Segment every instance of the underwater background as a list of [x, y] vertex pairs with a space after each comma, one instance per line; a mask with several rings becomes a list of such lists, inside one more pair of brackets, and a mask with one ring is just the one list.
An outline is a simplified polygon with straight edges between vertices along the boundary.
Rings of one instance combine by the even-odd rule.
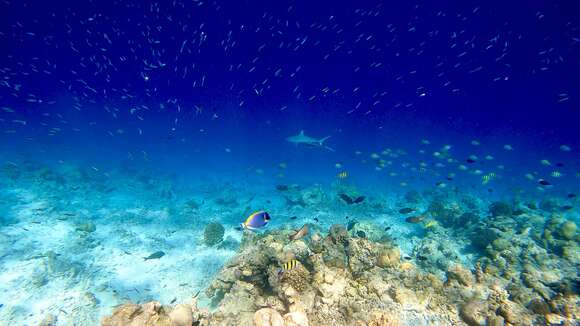
[[[351, 303], [331, 304], [329, 299], [294, 309], [284, 288], [285, 274], [272, 281], [276, 269], [295, 259], [312, 280], [299, 293], [322, 293], [314, 276], [328, 270], [361, 285], [367, 274], [384, 275], [382, 281], [387, 288], [404, 285], [418, 296], [441, 294], [451, 318], [431, 306], [420, 315], [400, 314], [399, 324], [524, 324], [575, 324], [578, 318], [579, 217], [577, 195], [580, 191], [580, 100], [580, 24], [574, 1], [397, 2], [257, 1], [24, 1], [0, 0], [0, 325], [94, 325], [123, 303], [143, 304], [155, 300], [168, 307], [196, 298], [204, 314], [193, 308], [193, 323], [244, 325], [260, 309], [305, 313], [313, 325], [368, 323], [373, 309], [389, 311], [406, 304], [395, 289], [356, 310], [351, 305], [362, 300], [353, 294]], [[415, 288], [393, 278], [431, 275], [446, 285]], [[241, 280], [260, 289], [248, 302], [228, 302]], [[255, 211], [267, 211], [272, 219], [256, 231], [240, 225]], [[364, 242], [373, 258], [365, 267], [354, 266], [353, 249]], [[224, 273], [238, 265], [244, 267], [224, 287]], [[336, 307], [336, 320], [324, 319], [321, 306]], [[288, 236], [308, 224], [307, 235], [289, 242]], [[496, 286], [505, 292], [497, 304], [489, 303]], [[309, 254], [297, 254], [295, 244], [303, 243]], [[479, 319], [468, 313], [477, 301]], [[336, 241], [340, 224], [347, 240]], [[477, 275], [477, 281], [465, 281], [464, 273]], [[346, 265], [334, 264], [336, 256], [345, 258]], [[280, 243], [279, 253], [265, 248]], [[263, 303], [276, 296], [279, 304]]]

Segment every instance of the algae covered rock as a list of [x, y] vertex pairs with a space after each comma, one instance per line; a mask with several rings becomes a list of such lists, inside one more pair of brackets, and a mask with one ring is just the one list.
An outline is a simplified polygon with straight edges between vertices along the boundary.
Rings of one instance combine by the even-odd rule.
[[284, 320], [285, 322], [284, 326], [308, 326], [309, 324], [307, 315], [303, 312], [297, 311], [293, 312], [291, 312], [284, 315]]
[[511, 245], [510, 241], [504, 238], [500, 238], [493, 240], [492, 245], [493, 248], [498, 251], [502, 251], [508, 249]]
[[354, 276], [359, 276], [365, 271], [370, 269], [376, 265], [376, 254], [373, 249], [373, 246], [367, 241], [369, 240], [358, 238], [360, 239], [350, 239], [347, 246], [348, 264], [350, 270]]
[[502, 202], [498, 201], [493, 203], [489, 206], [489, 210], [490, 214], [494, 217], [501, 216], [511, 216], [512, 214], [512, 209], [510, 205], [504, 202]]
[[478, 222], [480, 218], [476, 213], [472, 212], [465, 212], [459, 216], [459, 223], [464, 225], [467, 224], [473, 224]]
[[301, 192], [301, 198], [302, 202], [306, 204], [308, 206], [317, 206], [321, 204], [325, 199], [325, 194], [321, 187], [317, 186], [313, 187], [311, 187], [306, 189]]
[[389, 312], [383, 311], [376, 311], [371, 314], [369, 321], [367, 323], [368, 326], [398, 326], [401, 324], [400, 323], [397, 317], [393, 314]]
[[539, 207], [543, 211], [552, 213], [557, 211], [558, 210], [560, 206], [557, 200], [556, 200], [552, 198], [545, 198], [540, 202]]
[[96, 231], [96, 225], [93, 223], [89, 221], [90, 222], [81, 223], [77, 225], [76, 230], [82, 232], [91, 233], [95, 231]]
[[472, 300], [463, 305], [460, 310], [460, 316], [468, 325], [473, 326], [486, 326], [486, 319], [488, 307], [484, 301], [476, 300]]
[[490, 228], [486, 226], [482, 225], [476, 229], [476, 231], [471, 238], [472, 243], [477, 246], [481, 248], [486, 248], [490, 244], [497, 239], [501, 238], [503, 234], [499, 229], [494, 228]]
[[577, 231], [577, 227], [575, 223], [572, 221], [566, 221], [561, 225], [559, 229], [559, 233], [561, 237], [567, 240], [573, 240], [575, 236]]
[[254, 326], [284, 326], [284, 320], [282, 316], [276, 310], [269, 308], [262, 308], [254, 313], [254, 319], [253, 317]]
[[340, 224], [336, 224], [331, 226], [329, 233], [329, 235], [332, 240], [335, 244], [346, 244], [347, 241], [349, 236], [347, 230], [344, 226]]
[[171, 321], [171, 326], [191, 326], [194, 322], [191, 308], [189, 305], [179, 304], [169, 313], [169, 317]]
[[105, 326], [128, 325], [148, 325], [152, 324], [159, 325], [172, 325], [169, 317], [159, 302], [149, 302], [142, 305], [130, 304], [125, 304], [116, 308], [112, 316], [103, 318], [101, 325]]
[[470, 271], [466, 269], [460, 264], [456, 264], [452, 266], [447, 270], [447, 276], [448, 282], [454, 280], [460, 284], [468, 287], [472, 286], [475, 281], [474, 275]]
[[399, 249], [397, 248], [385, 248], [381, 250], [380, 250], [378, 254], [377, 263], [378, 266], [382, 268], [386, 268], [395, 267], [399, 265], [401, 258], [401, 254]]
[[213, 246], [223, 241], [223, 237], [225, 233], [225, 228], [220, 223], [216, 222], [212, 222], [207, 225], [204, 230], [204, 243], [208, 246]]
[[352, 224], [349, 224], [350, 228], [348, 226], [347, 228], [351, 236], [354, 236], [362, 238], [366, 238], [372, 241], [379, 241], [384, 234], [382, 230], [377, 226], [373, 223], [369, 222], [356, 222]]
[[310, 272], [299, 262], [294, 268], [286, 271], [282, 275], [282, 285], [286, 284], [291, 286], [295, 290], [299, 292], [303, 291], [308, 287], [311, 282]]
[[513, 302], [509, 301], [504, 301], [501, 305], [498, 312], [508, 322], [515, 325], [532, 325], [532, 317], [528, 314], [524, 308], [517, 304]]
[[155, 301], [145, 303], [140, 305], [131, 303], [124, 304], [116, 307], [111, 316], [104, 317], [101, 321], [101, 326], [145, 325], [176, 326], [207, 325], [207, 312], [198, 310], [195, 297], [190, 304], [177, 304], [175, 307], [165, 306]]

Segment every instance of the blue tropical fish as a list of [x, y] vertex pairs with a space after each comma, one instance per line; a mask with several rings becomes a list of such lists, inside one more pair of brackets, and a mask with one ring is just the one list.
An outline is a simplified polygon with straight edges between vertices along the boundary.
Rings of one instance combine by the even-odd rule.
[[266, 226], [268, 222], [269, 222], [271, 218], [270, 216], [267, 212], [263, 211], [258, 211], [253, 213], [240, 225], [242, 229], [256, 230]]

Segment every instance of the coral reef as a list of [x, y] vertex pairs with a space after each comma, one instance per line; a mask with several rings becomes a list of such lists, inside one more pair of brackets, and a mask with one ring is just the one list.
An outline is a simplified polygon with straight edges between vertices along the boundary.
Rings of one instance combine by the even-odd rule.
[[[373, 241], [349, 233], [343, 225], [333, 225], [325, 237], [317, 236], [308, 240], [288, 241], [289, 230], [277, 230], [264, 234], [245, 233], [241, 251], [222, 270], [205, 291], [217, 308], [212, 312], [198, 311], [194, 304], [166, 307], [153, 302], [143, 305], [126, 305], [117, 309], [112, 316], [103, 320], [103, 325], [129, 325], [136, 320], [154, 320], [160, 324], [178, 320], [206, 325], [381, 325], [419, 324], [492, 325], [572, 324], [580, 317], [579, 300], [575, 280], [568, 278], [574, 265], [563, 266], [566, 271], [555, 267], [563, 261], [550, 259], [546, 250], [529, 237], [515, 241], [509, 230], [503, 228], [503, 215], [497, 215], [487, 221], [489, 228], [497, 230], [495, 236], [485, 241], [488, 256], [480, 258], [473, 271], [452, 259], [442, 259], [453, 254], [444, 250], [445, 245], [436, 242], [437, 234], [431, 234], [423, 240], [418, 249], [424, 257], [439, 257], [435, 261], [419, 260], [446, 270], [443, 278], [419, 268], [412, 263], [401, 259], [401, 251], [396, 246]], [[560, 221], [552, 226], [557, 230], [572, 228], [566, 221]], [[293, 259], [297, 260], [295, 267], [287, 270], [280, 269], [284, 263]]]
[[204, 243], [208, 246], [213, 246], [217, 244], [222, 242], [225, 233], [225, 229], [221, 223], [216, 222], [212, 222], [207, 225], [204, 230]]

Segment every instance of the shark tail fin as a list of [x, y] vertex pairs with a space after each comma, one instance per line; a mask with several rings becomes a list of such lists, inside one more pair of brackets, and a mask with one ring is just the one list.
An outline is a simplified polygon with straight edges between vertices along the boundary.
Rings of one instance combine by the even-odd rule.
[[319, 142], [322, 146], [323, 145], [325, 141], [331, 137], [332, 136], [327, 136], [319, 140]]
[[330, 151], [334, 152], [335, 150], [332, 148], [324, 144], [325, 141], [331, 137], [332, 136], [327, 136], [323, 138], [318, 141], [320, 146], [325, 148]]

